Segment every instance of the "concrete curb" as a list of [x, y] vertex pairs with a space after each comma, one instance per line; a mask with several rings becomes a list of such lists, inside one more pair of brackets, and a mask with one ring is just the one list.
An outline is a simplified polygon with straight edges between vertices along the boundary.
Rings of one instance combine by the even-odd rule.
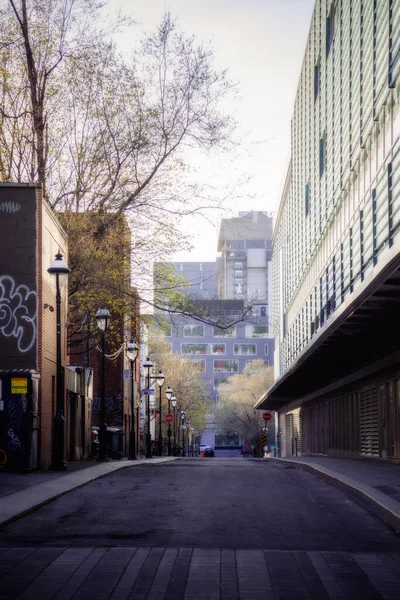
[[337, 472], [315, 463], [309, 463], [283, 458], [268, 457], [268, 460], [297, 467], [317, 475], [319, 477], [345, 491], [368, 507], [371, 511], [388, 524], [398, 533], [400, 533], [400, 503], [383, 493], [369, 486]]
[[18, 519], [69, 492], [85, 485], [97, 479], [114, 472], [122, 469], [134, 467], [140, 465], [157, 465], [177, 460], [178, 457], [163, 457], [165, 458], [139, 459], [135, 461], [129, 460], [124, 460], [116, 462], [106, 462], [77, 471], [61, 475], [45, 483], [40, 483], [15, 493], [5, 496], [0, 499], [0, 527]]

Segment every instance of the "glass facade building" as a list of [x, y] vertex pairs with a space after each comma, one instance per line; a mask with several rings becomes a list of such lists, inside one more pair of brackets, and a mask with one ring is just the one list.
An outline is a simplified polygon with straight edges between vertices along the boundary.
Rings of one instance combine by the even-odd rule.
[[[259, 404], [260, 408], [281, 408], [281, 454], [291, 454], [293, 437], [303, 438], [303, 452], [349, 452], [386, 457], [390, 455], [400, 457], [400, 398], [396, 396], [390, 418], [396, 423], [393, 443], [387, 442], [387, 432], [379, 429], [377, 414], [389, 410], [389, 400], [379, 400], [382, 376], [374, 360], [385, 355], [388, 367], [396, 361], [389, 358], [397, 347], [389, 318], [396, 314], [396, 300], [400, 291], [398, 276], [400, 243], [400, 0], [316, 0], [298, 86], [291, 125], [291, 157], [274, 230], [272, 270], [273, 292], [273, 330], [275, 338], [275, 384]], [[385, 372], [386, 380], [398, 381], [394, 365], [391, 372]], [[339, 439], [335, 432], [344, 428], [349, 442]], [[366, 438], [377, 441], [365, 446]], [[368, 402], [362, 395], [368, 387]], [[382, 396], [388, 398], [389, 388]]]

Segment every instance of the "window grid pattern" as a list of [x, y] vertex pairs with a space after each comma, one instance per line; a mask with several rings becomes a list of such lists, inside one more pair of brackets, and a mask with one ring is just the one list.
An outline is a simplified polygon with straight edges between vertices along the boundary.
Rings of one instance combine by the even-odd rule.
[[[279, 346], [279, 375], [286, 371], [311, 338], [373, 268], [382, 252], [395, 241], [400, 225], [400, 154], [395, 144], [400, 134], [400, 0], [351, 1], [336, 0], [334, 15], [334, 32], [330, 34], [330, 48], [326, 54], [326, 25], [333, 4], [324, 0], [317, 0], [315, 7], [298, 87], [291, 126], [291, 159], [274, 234], [272, 330]], [[320, 172], [321, 140], [325, 140], [323, 172]], [[315, 87], [316, 65], [318, 65], [318, 94]], [[304, 207], [304, 189], [307, 195], [306, 211]], [[283, 332], [284, 317], [288, 325]]]

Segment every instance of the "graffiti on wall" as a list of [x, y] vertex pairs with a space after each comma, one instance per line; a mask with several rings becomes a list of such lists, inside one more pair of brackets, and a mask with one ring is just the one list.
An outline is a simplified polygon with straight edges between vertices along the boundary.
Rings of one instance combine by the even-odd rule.
[[19, 352], [24, 353], [28, 352], [34, 347], [36, 340], [37, 301], [36, 292], [31, 290], [25, 285], [17, 285], [14, 279], [8, 275], [2, 275], [0, 278], [0, 333], [5, 337], [10, 337], [15, 338]]
[[[111, 396], [105, 397], [105, 412], [110, 414], [112, 414], [112, 420], [116, 423], [122, 423], [123, 402], [121, 394], [116, 394], [115, 396]], [[101, 398], [95, 396], [92, 401], [92, 412], [100, 412], [101, 408]]]
[[19, 203], [10, 201], [5, 201], [0, 203], [0, 212], [11, 213], [15, 213], [20, 211], [21, 206]]
[[8, 449], [12, 451], [20, 450], [24, 455], [25, 453], [22, 446], [21, 441], [17, 434], [16, 434], [12, 428], [11, 427], [8, 431], [8, 436], [9, 440], [7, 446]]
[[35, 186], [0, 186], [0, 364], [2, 369], [37, 369], [37, 306], [38, 298], [37, 291], [38, 243], [37, 226], [38, 202], [37, 192]]

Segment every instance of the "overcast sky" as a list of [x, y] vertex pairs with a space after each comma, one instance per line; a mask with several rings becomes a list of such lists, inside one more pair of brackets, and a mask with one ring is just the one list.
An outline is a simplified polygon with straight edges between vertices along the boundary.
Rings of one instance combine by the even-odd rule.
[[[173, 17], [177, 18], [179, 27], [189, 34], [194, 33], [199, 39], [211, 42], [217, 56], [217, 67], [228, 68], [230, 77], [239, 84], [239, 99], [226, 108], [234, 114], [239, 124], [241, 135], [245, 136], [246, 141], [240, 150], [237, 164], [210, 164], [204, 158], [198, 161], [198, 174], [204, 178], [219, 177], [219, 184], [223, 186], [225, 181], [229, 182], [231, 170], [248, 174], [252, 179], [240, 190], [239, 197], [231, 207], [235, 214], [240, 210], [257, 210], [276, 211], [279, 201], [290, 152], [290, 120], [314, 4], [314, 0], [136, 0], [111, 0], [111, 4], [121, 5], [125, 13], [130, 14], [137, 23], [135, 30], [148, 30], [157, 26], [164, 11], [170, 11]], [[175, 255], [172, 260], [195, 261], [215, 261], [219, 218], [215, 215], [208, 226], [204, 220], [188, 220], [184, 225], [193, 235], [194, 252]], [[234, 213], [225, 213], [229, 218]]]

